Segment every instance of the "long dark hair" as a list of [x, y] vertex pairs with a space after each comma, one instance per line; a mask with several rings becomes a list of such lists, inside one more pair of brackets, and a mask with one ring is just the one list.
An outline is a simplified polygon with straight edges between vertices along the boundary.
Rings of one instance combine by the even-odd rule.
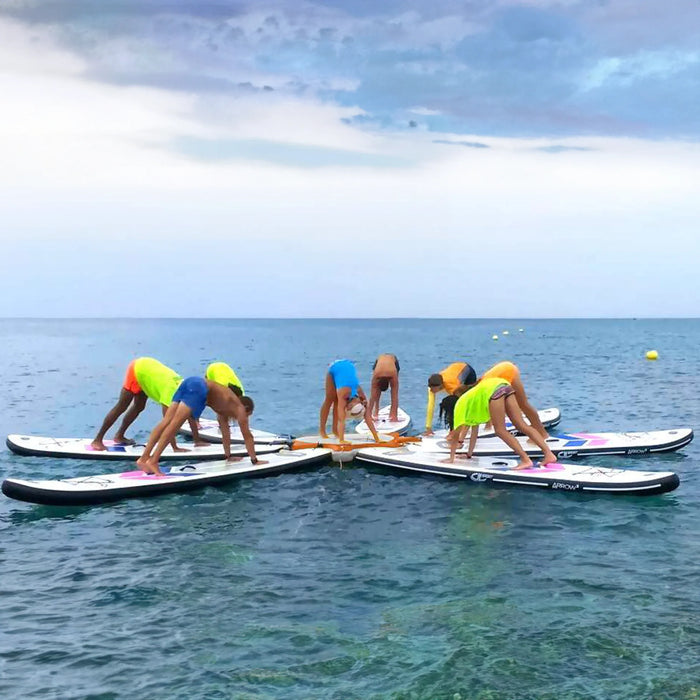
[[445, 426], [452, 430], [454, 429], [454, 410], [458, 397], [453, 395], [449, 395], [442, 399], [440, 404], [439, 415], [440, 420], [444, 423]]

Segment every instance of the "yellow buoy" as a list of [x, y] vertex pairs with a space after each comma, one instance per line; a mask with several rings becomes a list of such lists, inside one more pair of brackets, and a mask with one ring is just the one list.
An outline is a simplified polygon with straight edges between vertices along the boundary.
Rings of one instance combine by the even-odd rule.
[[497, 335], [493, 335], [492, 338], [494, 340], [498, 340], [499, 336]]
[[649, 360], [657, 360], [658, 358], [658, 352], [655, 350], [650, 350], [646, 352], [646, 359]]

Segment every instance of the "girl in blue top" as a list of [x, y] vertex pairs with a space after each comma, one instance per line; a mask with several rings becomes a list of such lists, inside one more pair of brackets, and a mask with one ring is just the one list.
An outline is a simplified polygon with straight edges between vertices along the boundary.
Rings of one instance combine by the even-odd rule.
[[320, 434], [322, 438], [327, 439], [326, 426], [331, 406], [333, 410], [333, 432], [338, 438], [340, 443], [347, 442], [344, 438], [346, 414], [350, 414], [355, 420], [363, 417], [377, 443], [379, 438], [370, 414], [366, 409], [367, 405], [366, 395], [360, 386], [355, 366], [352, 362], [346, 359], [341, 359], [331, 364], [327, 373], [325, 383], [325, 398], [320, 410]]

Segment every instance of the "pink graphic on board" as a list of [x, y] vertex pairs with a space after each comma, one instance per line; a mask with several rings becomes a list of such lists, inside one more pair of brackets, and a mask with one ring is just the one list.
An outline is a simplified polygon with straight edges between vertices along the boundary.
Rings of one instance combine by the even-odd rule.
[[602, 438], [598, 435], [592, 434], [579, 433], [575, 433], [574, 436], [583, 439], [588, 440], [590, 446], [602, 446], [608, 443], [608, 439]]
[[135, 480], [151, 480], [167, 478], [170, 478], [174, 475], [166, 474], [160, 475], [148, 474], [140, 470], [120, 473], [119, 475], [121, 478]]
[[539, 466], [534, 466], [530, 468], [517, 470], [512, 470], [520, 473], [535, 474], [541, 474], [544, 472], [564, 470], [565, 466], [561, 464], [557, 463], [553, 463], [545, 465]]

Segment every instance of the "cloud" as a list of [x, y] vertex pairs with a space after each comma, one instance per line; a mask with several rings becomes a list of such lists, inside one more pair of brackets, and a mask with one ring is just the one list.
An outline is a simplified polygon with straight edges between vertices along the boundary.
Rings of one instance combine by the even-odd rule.
[[432, 143], [441, 144], [462, 146], [464, 147], [481, 149], [479, 148], [490, 148], [489, 145], [481, 142], [469, 141], [460, 141], [445, 139], [434, 139]]
[[700, 107], [690, 98], [700, 76], [697, 50], [700, 40], [700, 5], [691, 0], [671, 0], [666, 7], [628, 0], [592, 3], [581, 0], [462, 2], [449, 0], [372, 3], [355, 0], [316, 2], [275, 0], [262, 8], [258, 3], [116, 0], [105, 4], [84, 0], [16, 0], [4, 4], [0, 12], [34, 28], [48, 28], [67, 50], [85, 63], [85, 72], [98, 82], [164, 89], [199, 95], [210, 93], [232, 97], [274, 91], [290, 98], [318, 100], [342, 107], [357, 107], [354, 126], [375, 129], [410, 128], [408, 114], [419, 105], [422, 126], [430, 130], [499, 135], [567, 135], [578, 134], [700, 137]]

